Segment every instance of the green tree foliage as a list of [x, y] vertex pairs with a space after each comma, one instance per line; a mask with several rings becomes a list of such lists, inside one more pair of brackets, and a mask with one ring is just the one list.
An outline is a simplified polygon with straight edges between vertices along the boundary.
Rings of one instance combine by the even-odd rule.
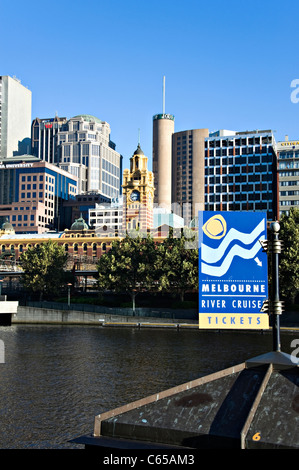
[[159, 285], [158, 289], [163, 292], [176, 293], [180, 296], [180, 300], [183, 301], [186, 291], [191, 290], [198, 289], [198, 245], [194, 237], [196, 237], [196, 233], [185, 228], [182, 232], [180, 237], [174, 237], [171, 230], [169, 235], [159, 247], [158, 251], [159, 253], [158, 262], [159, 272]]
[[295, 299], [299, 292], [299, 208], [291, 208], [289, 216], [283, 215], [280, 221], [280, 226], [279, 239], [283, 241], [284, 245], [280, 258], [279, 274], [280, 280], [280, 294], [288, 301], [294, 303]]
[[22, 283], [30, 292], [39, 294], [41, 300], [44, 294], [49, 297], [57, 294], [65, 281], [64, 279], [65, 275], [64, 268], [66, 264], [67, 258], [63, 248], [51, 240], [29, 249], [21, 255], [20, 260], [24, 272], [21, 279]]
[[98, 285], [100, 290], [110, 290], [116, 292], [126, 292], [131, 296], [133, 304], [133, 311], [135, 311], [135, 298], [138, 293], [145, 290], [150, 290], [154, 282], [154, 268], [156, 256], [156, 247], [153, 240], [149, 235], [147, 238], [135, 237], [131, 237], [127, 235], [124, 239], [116, 241], [112, 244], [112, 248], [105, 254], [102, 255], [97, 265], [99, 274], [98, 279]]
[[183, 301], [186, 290], [198, 289], [198, 250], [194, 248], [194, 241], [191, 247], [190, 242], [194, 236], [188, 238], [183, 234], [179, 237], [174, 237], [172, 233], [162, 243], [155, 243], [153, 239], [149, 236], [145, 238], [138, 236], [134, 238], [127, 235], [123, 240], [114, 242], [111, 249], [106, 254], [102, 255], [98, 263], [98, 285], [101, 291], [110, 290], [116, 292], [125, 292], [131, 295], [134, 311], [135, 309], [135, 298], [138, 293], [144, 291], [177, 293]]

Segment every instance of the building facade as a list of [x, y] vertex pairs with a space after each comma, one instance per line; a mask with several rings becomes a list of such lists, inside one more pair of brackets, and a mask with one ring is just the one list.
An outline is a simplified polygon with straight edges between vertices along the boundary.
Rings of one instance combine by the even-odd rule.
[[31, 130], [31, 153], [38, 158], [52, 164], [59, 164], [58, 143], [58, 134], [62, 126], [67, 123], [67, 119], [64, 117], [60, 118], [56, 116], [55, 118], [48, 118], [44, 119], [36, 118], [32, 121]]
[[15, 155], [20, 155], [24, 153], [30, 153], [31, 116], [32, 96], [31, 91], [21, 84], [20, 80], [7, 76], [0, 76], [0, 160], [13, 157]]
[[156, 188], [154, 198], [154, 203], [160, 207], [171, 211], [172, 195], [171, 191], [172, 171], [172, 136], [174, 132], [174, 116], [170, 114], [161, 113], [163, 114], [158, 114], [153, 117], [153, 171], [155, 184]]
[[285, 141], [277, 142], [276, 148], [278, 161], [279, 185], [279, 211], [280, 215], [284, 214], [289, 215], [289, 212], [292, 207], [299, 207], [299, 140], [291, 141], [290, 142], [287, 136]]
[[59, 226], [59, 230], [69, 229], [76, 219], [80, 217], [85, 218], [83, 219], [89, 221], [89, 211], [95, 208], [96, 204], [107, 204], [111, 202], [110, 198], [104, 196], [97, 192], [89, 192], [87, 193], [82, 193], [74, 198], [72, 198], [63, 201], [61, 209], [61, 217]]
[[137, 148], [130, 160], [130, 169], [125, 169], [123, 176], [123, 234], [127, 231], [140, 229], [140, 231], [145, 232], [153, 228], [153, 216], [154, 182], [153, 172], [148, 170], [148, 158], [146, 157], [138, 144]]
[[90, 227], [94, 229], [98, 236], [121, 236], [122, 232], [123, 216], [123, 197], [119, 198], [119, 199], [108, 204], [96, 204], [94, 208], [89, 209], [89, 223]]
[[41, 119], [36, 118], [32, 124], [32, 148], [34, 155], [45, 161], [59, 165], [61, 169], [70, 173], [78, 179], [78, 193], [98, 192], [109, 198], [118, 197], [121, 193], [122, 165], [122, 155], [115, 150], [116, 146], [110, 139], [110, 124], [90, 115], [79, 115], [67, 120], [65, 118]]
[[77, 178], [62, 170], [58, 167], [49, 163], [39, 160], [31, 156], [23, 156], [19, 159], [15, 158], [5, 160], [0, 166], [0, 217], [4, 223], [5, 220], [12, 225], [16, 233], [42, 233], [50, 230], [57, 229], [57, 225], [60, 215], [62, 201], [76, 196], [77, 190]]
[[196, 129], [173, 133], [172, 138], [172, 202], [175, 213], [184, 218], [186, 225], [190, 223], [193, 218], [197, 216], [198, 211], [204, 209], [205, 197], [205, 138], [209, 136], [209, 129]]
[[278, 182], [277, 161], [274, 136], [271, 130], [264, 131], [241, 132], [229, 131], [217, 131], [205, 139], [205, 210], [216, 211], [262, 211], [267, 212], [267, 220], [274, 220], [278, 218]]

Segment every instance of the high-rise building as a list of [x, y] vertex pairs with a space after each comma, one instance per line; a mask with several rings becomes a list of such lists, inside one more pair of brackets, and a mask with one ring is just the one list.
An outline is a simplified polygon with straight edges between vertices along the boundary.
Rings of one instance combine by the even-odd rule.
[[119, 197], [121, 193], [122, 165], [122, 155], [115, 150], [116, 146], [110, 139], [110, 124], [90, 115], [79, 115], [67, 120], [65, 118], [41, 119], [36, 118], [32, 124], [32, 146], [34, 155], [44, 160], [58, 165], [64, 170], [72, 174], [78, 178], [78, 193], [98, 192], [109, 198]]
[[21, 84], [20, 80], [7, 76], [0, 76], [0, 160], [30, 152], [31, 105], [32, 99], [32, 95], [30, 90]]
[[65, 117], [60, 118], [56, 116], [53, 118], [47, 118], [45, 119], [35, 118], [32, 123], [31, 128], [31, 149], [32, 155], [36, 156], [36, 157], [53, 164], [59, 164], [58, 143], [57, 145], [58, 138], [58, 134], [63, 125], [66, 124], [67, 120]]
[[196, 129], [173, 133], [172, 137], [172, 201], [174, 211], [185, 219], [187, 225], [197, 214], [199, 210], [204, 210], [205, 194], [205, 187], [204, 183], [205, 175], [205, 138], [209, 136], [209, 129]]
[[278, 161], [279, 185], [279, 213], [289, 215], [289, 212], [292, 207], [299, 207], [299, 140], [289, 141], [287, 135], [285, 141], [277, 142], [276, 148]]
[[169, 212], [171, 211], [171, 205], [172, 201], [171, 194], [172, 164], [172, 136], [174, 132], [174, 115], [165, 113], [165, 75], [163, 78], [163, 99], [162, 114], [156, 114], [153, 118], [153, 172], [155, 183], [154, 203]]
[[55, 165], [40, 160], [32, 156], [23, 155], [19, 158], [15, 157], [7, 159], [0, 164], [0, 221], [4, 222], [6, 220], [12, 225], [16, 233], [41, 233], [58, 228], [62, 201], [75, 198], [77, 191], [77, 178], [64, 171]]
[[[278, 219], [278, 183], [277, 160], [274, 136], [272, 130], [258, 131], [247, 131], [241, 132], [221, 130], [210, 134], [207, 128], [174, 132], [169, 128], [161, 133], [166, 141], [171, 135], [171, 151], [160, 149], [159, 151], [153, 150], [153, 169], [157, 177], [154, 184], [159, 195], [160, 184], [167, 195], [167, 201], [171, 200], [171, 210], [185, 219], [185, 225], [189, 224], [191, 220], [197, 216], [199, 210], [222, 211], [230, 210], [237, 211], [265, 211], [269, 220]], [[280, 175], [288, 174], [288, 178], [293, 180], [296, 172], [296, 146], [291, 155], [287, 152], [280, 158], [290, 158], [288, 165], [289, 172], [281, 171]], [[293, 205], [297, 204], [294, 190], [288, 189], [288, 195], [293, 197], [282, 202], [281, 206], [286, 204]], [[170, 169], [159, 174], [159, 167], [156, 162], [165, 160]], [[165, 177], [171, 171], [171, 186], [162, 185], [169, 180], [169, 176]], [[160, 129], [156, 126], [154, 131], [155, 135], [160, 133]], [[286, 163], [280, 163], [280, 170], [286, 168]], [[161, 200], [157, 197], [156, 201], [159, 205]], [[281, 195], [286, 195], [281, 187]], [[280, 184], [286, 185], [286, 180]]]
[[258, 131], [249, 132], [217, 131], [205, 139], [205, 210], [218, 211], [266, 211], [268, 220], [278, 219], [278, 184], [277, 161], [274, 136], [272, 130]]
[[172, 136], [174, 132], [174, 116], [170, 114], [161, 113], [163, 114], [158, 114], [153, 117], [153, 171], [156, 188], [154, 199], [155, 204], [170, 211], [172, 201], [171, 192], [172, 170]]

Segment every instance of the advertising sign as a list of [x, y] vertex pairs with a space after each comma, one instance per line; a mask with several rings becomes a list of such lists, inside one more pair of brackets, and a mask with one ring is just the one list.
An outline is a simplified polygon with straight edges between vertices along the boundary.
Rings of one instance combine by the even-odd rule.
[[208, 329], [269, 329], [269, 314], [261, 312], [264, 301], [268, 298], [268, 281], [267, 254], [263, 251], [260, 241], [267, 240], [267, 229], [266, 214], [259, 212], [220, 212], [200, 211], [198, 215], [199, 223], [199, 328]]

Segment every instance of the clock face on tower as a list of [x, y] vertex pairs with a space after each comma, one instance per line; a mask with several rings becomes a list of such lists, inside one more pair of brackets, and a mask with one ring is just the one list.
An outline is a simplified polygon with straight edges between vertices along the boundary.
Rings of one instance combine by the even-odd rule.
[[140, 199], [140, 195], [139, 191], [135, 190], [133, 190], [130, 196], [130, 200], [133, 202], [139, 201]]

